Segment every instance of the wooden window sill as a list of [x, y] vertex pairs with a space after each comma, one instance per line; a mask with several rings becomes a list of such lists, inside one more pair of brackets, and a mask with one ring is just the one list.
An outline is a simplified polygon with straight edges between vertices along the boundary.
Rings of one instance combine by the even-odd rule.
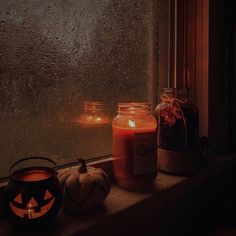
[[[181, 218], [185, 226], [190, 222], [193, 215], [192, 208], [196, 208], [200, 204], [206, 204], [202, 201], [210, 196], [208, 192], [208, 184], [213, 186], [217, 179], [227, 175], [230, 171], [235, 173], [236, 163], [236, 158], [232, 155], [224, 157], [214, 158], [214, 160], [210, 160], [201, 170], [198, 174], [190, 177], [181, 177], [168, 175], [160, 172], [156, 180], [156, 183], [153, 189], [147, 192], [132, 192], [121, 189], [114, 184], [108, 197], [103, 207], [90, 213], [82, 214], [70, 214], [61, 209], [57, 218], [52, 227], [37, 233], [35, 231], [34, 235], [109, 235], [126, 235], [132, 233], [132, 235], [150, 235], [163, 232], [167, 232], [168, 227], [177, 227]], [[5, 218], [0, 220], [0, 235], [19, 235]], [[217, 185], [211, 189], [213, 195], [218, 189]], [[21, 235], [27, 235], [26, 233]]]

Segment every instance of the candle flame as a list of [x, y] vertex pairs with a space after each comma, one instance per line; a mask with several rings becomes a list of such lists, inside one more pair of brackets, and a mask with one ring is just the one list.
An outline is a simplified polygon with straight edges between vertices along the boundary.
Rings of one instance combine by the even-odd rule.
[[128, 123], [129, 127], [134, 128], [136, 127], [136, 122], [131, 120], [129, 120]]

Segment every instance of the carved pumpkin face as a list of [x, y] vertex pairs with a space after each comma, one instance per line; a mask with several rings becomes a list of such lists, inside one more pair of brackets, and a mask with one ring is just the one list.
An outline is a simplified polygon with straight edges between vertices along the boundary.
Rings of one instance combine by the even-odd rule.
[[62, 197], [62, 190], [57, 177], [57, 173], [56, 168], [50, 167], [52, 163], [56, 167], [56, 164], [48, 158], [40, 157], [29, 157], [18, 161], [12, 165], [9, 172], [10, 174], [10, 180], [6, 188], [6, 199], [7, 211], [9, 218], [16, 226], [25, 230], [50, 225], [55, 218], [60, 208]]
[[12, 212], [17, 216], [21, 218], [23, 218], [31, 220], [32, 219], [36, 219], [44, 215], [51, 209], [55, 202], [55, 198], [49, 190], [46, 190], [44, 194], [37, 194], [37, 197], [31, 196], [24, 196], [24, 194], [20, 193], [14, 197], [16, 198], [9, 202], [9, 205]]

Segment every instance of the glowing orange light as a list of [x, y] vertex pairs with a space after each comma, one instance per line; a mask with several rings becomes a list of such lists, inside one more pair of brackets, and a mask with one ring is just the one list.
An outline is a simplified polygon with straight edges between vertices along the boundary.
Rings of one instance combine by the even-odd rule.
[[77, 123], [78, 123], [84, 126], [102, 125], [109, 124], [110, 122], [110, 118], [105, 114], [105, 110], [104, 105], [102, 102], [94, 101], [85, 101], [83, 104], [84, 111], [83, 112], [79, 117], [74, 120], [76, 124]]
[[132, 120], [130, 120], [129, 119], [128, 124], [130, 128], [135, 128], [136, 126], [136, 122]]

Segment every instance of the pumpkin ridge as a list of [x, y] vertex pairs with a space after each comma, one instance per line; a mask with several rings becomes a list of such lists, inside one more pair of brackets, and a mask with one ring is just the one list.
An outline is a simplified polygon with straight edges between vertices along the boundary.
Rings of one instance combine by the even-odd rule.
[[96, 183], [97, 187], [106, 195], [108, 194], [110, 190], [109, 189], [107, 190], [102, 186], [100, 184]]
[[81, 186], [81, 184], [78, 178], [76, 178], [76, 182], [77, 182], [79, 189]]
[[73, 197], [68, 189], [66, 185], [64, 187], [65, 193], [73, 203], [77, 205], [79, 208], [80, 206], [80, 205]]
[[107, 184], [110, 185], [110, 182], [106, 174], [102, 171], [101, 173], [103, 177], [106, 181]]
[[72, 201], [74, 203], [80, 208], [84, 205], [84, 204], [89, 198], [92, 194], [92, 193], [94, 190], [97, 184], [98, 183], [93, 183], [93, 184], [90, 190], [86, 196], [81, 202], [82, 203], [78, 203], [73, 197], [68, 189], [66, 185], [65, 186], [65, 191], [68, 196]]
[[81, 207], [88, 199], [92, 194], [92, 193], [94, 190], [96, 186], [96, 182], [94, 182], [90, 190], [84, 199], [81, 201], [80, 206]]

